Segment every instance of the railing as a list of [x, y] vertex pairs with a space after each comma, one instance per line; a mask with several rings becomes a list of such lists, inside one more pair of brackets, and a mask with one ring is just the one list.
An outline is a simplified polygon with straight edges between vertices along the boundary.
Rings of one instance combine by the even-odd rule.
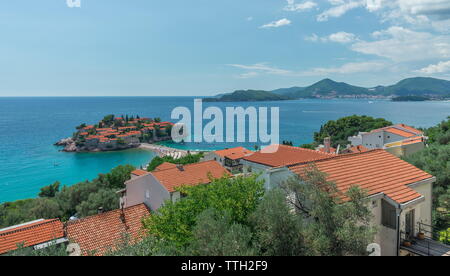
[[422, 223], [418, 223], [418, 237], [414, 237], [407, 233], [403, 231], [400, 232], [400, 236], [401, 242], [403, 247], [414, 253], [421, 255], [431, 256], [436, 255], [441, 255], [445, 254], [450, 251], [450, 247], [443, 242], [442, 243], [442, 239], [448, 240], [450, 237], [448, 230], [443, 237], [441, 233], [434, 230], [432, 226]]

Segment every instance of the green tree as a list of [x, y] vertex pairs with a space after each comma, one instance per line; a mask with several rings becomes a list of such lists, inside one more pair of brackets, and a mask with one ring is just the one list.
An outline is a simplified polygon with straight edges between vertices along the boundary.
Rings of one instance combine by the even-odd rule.
[[178, 190], [187, 197], [175, 203], [168, 201], [159, 209], [157, 214], [151, 216], [144, 221], [145, 228], [152, 234], [167, 241], [172, 242], [178, 247], [186, 247], [193, 238], [193, 229], [196, 224], [196, 219], [199, 214], [208, 209], [215, 209], [216, 211], [228, 214], [233, 222], [246, 225], [247, 217], [255, 210], [259, 201], [264, 194], [263, 182], [257, 180], [257, 176], [244, 177], [240, 176], [235, 178], [224, 177], [219, 179], [214, 179], [210, 184], [191, 187], [183, 187]]
[[325, 256], [366, 255], [366, 246], [372, 242], [376, 231], [370, 224], [372, 213], [368, 207], [366, 194], [356, 186], [350, 187], [343, 197], [349, 200], [344, 200], [341, 193], [339, 193], [334, 183], [326, 180], [326, 175], [317, 170], [314, 166], [304, 170], [302, 177], [293, 178], [282, 185], [298, 215], [304, 218], [307, 222], [304, 227], [305, 243], [307, 244], [309, 254]]
[[302, 220], [295, 214], [287, 203], [285, 193], [279, 189], [275, 189], [267, 193], [259, 205], [255, 212], [251, 215], [250, 220], [252, 223], [260, 254], [268, 256], [299, 256], [307, 254], [303, 235]]
[[54, 197], [59, 190], [60, 186], [60, 182], [58, 181], [57, 181], [52, 184], [48, 186], [42, 187], [40, 190], [39, 197]]
[[120, 190], [119, 189], [125, 188], [125, 187], [124, 183], [130, 179], [131, 177], [131, 172], [135, 170], [135, 167], [130, 165], [121, 165], [113, 169], [107, 174], [106, 173], [105, 178], [108, 184], [108, 188]]
[[43, 198], [39, 198], [35, 200], [34, 205], [30, 210], [30, 216], [35, 219], [41, 219], [39, 218], [49, 219], [58, 218], [62, 217], [63, 214], [59, 205], [57, 201], [53, 199]]
[[97, 192], [89, 195], [87, 199], [76, 206], [78, 216], [83, 217], [94, 215], [98, 213], [98, 208], [102, 207], [103, 211], [108, 211], [113, 210], [119, 208], [119, 195], [116, 194], [115, 190], [107, 189], [102, 189]]
[[320, 131], [314, 133], [314, 146], [318, 146], [318, 145], [323, 143], [324, 138], [331, 137], [332, 145], [333, 147], [337, 147], [338, 145], [345, 146], [349, 144], [348, 137], [356, 135], [359, 132], [368, 132], [372, 130], [392, 125], [392, 122], [386, 120], [381, 118], [376, 119], [372, 117], [368, 116], [360, 116], [354, 115], [352, 116], [344, 117], [339, 119], [335, 121], [332, 120], [327, 122], [325, 125], [321, 126]]
[[252, 246], [252, 233], [249, 227], [240, 224], [234, 223], [229, 215], [218, 212], [213, 209], [208, 209], [199, 214], [196, 220], [196, 225], [193, 230], [193, 240], [186, 251], [187, 255], [200, 256], [251, 256], [256, 254], [256, 250]]

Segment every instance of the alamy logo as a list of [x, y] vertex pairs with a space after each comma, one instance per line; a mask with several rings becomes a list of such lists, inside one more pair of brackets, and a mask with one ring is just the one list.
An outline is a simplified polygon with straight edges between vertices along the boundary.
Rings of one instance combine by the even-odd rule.
[[80, 8], [81, 6], [81, 0], [66, 0], [66, 3], [69, 8]]
[[[246, 108], [240, 107], [225, 107], [225, 115], [220, 107], [211, 106], [203, 110], [203, 104], [201, 99], [194, 99], [194, 112], [193, 117], [190, 109], [186, 107], [177, 107], [172, 111], [171, 118], [179, 120], [172, 129], [171, 137], [174, 142], [194, 142], [199, 143], [203, 142], [212, 143], [231, 143], [235, 142], [242, 143], [246, 142], [264, 144], [268, 145], [273, 144], [279, 144], [279, 107], [270, 107], [270, 121], [267, 107], [261, 107], [257, 108], [252, 106]], [[211, 120], [206, 124], [204, 126], [204, 120]], [[269, 130], [269, 121], [270, 123], [270, 133]], [[224, 126], [226, 131], [224, 133]]]

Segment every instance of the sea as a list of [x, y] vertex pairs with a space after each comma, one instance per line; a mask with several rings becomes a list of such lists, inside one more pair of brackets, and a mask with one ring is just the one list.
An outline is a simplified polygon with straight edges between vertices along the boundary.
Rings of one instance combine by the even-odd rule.
[[[163, 120], [178, 122], [170, 118], [172, 110], [177, 107], [186, 107], [193, 111], [195, 97], [34, 97], [12, 97], [8, 98], [0, 98], [0, 203], [17, 200], [36, 197], [40, 188], [58, 181], [63, 185], [72, 185], [82, 181], [94, 179], [99, 173], [106, 173], [118, 165], [130, 164], [139, 167], [151, 161], [155, 154], [149, 150], [137, 149], [112, 152], [90, 153], [71, 153], [61, 152], [61, 148], [53, 145], [58, 139], [69, 137], [81, 123], [94, 124], [109, 114], [148, 117], [159, 117]], [[417, 127], [431, 127], [450, 116], [450, 102], [438, 101], [414, 102], [394, 102], [387, 100], [349, 99], [334, 99], [330, 100], [314, 99], [268, 102], [210, 103], [203, 103], [204, 107], [217, 106], [225, 112], [225, 107], [278, 107], [280, 114], [280, 141], [286, 140], [298, 145], [312, 142], [314, 132], [319, 130], [321, 125], [331, 120], [350, 115], [366, 115], [389, 120], [395, 123], [403, 123]], [[165, 144], [175, 148], [194, 150], [211, 150], [242, 145], [252, 149], [256, 143], [202, 143]]]

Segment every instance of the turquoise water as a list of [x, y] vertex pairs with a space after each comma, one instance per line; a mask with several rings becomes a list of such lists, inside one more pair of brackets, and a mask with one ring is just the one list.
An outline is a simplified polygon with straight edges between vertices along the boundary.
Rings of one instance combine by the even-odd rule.
[[[164, 120], [169, 120], [172, 109], [179, 106], [193, 107], [193, 97], [87, 97], [83, 98], [0, 98], [0, 202], [33, 197], [39, 192], [39, 188], [58, 180], [65, 185], [71, 185], [84, 180], [95, 178], [98, 173], [105, 173], [115, 166], [122, 164], [131, 164], [138, 167], [150, 161], [154, 155], [151, 151], [133, 150], [103, 153], [69, 153], [59, 152], [60, 148], [51, 145], [59, 139], [71, 136], [75, 127], [81, 123], [95, 123], [108, 114], [137, 114], [148, 117], [160, 117]], [[354, 114], [382, 117], [397, 123], [404, 123], [419, 127], [429, 127], [450, 116], [450, 102], [401, 102], [357, 100], [299, 100], [295, 101], [253, 103], [208, 103], [203, 106], [215, 105], [222, 108], [228, 106], [278, 106], [280, 110], [280, 139], [293, 141], [296, 145], [311, 142], [313, 133], [326, 121]], [[221, 144], [191, 143], [182, 145], [172, 145], [180, 148], [209, 150], [235, 146], [239, 144]], [[252, 148], [252, 143], [242, 145]]]

